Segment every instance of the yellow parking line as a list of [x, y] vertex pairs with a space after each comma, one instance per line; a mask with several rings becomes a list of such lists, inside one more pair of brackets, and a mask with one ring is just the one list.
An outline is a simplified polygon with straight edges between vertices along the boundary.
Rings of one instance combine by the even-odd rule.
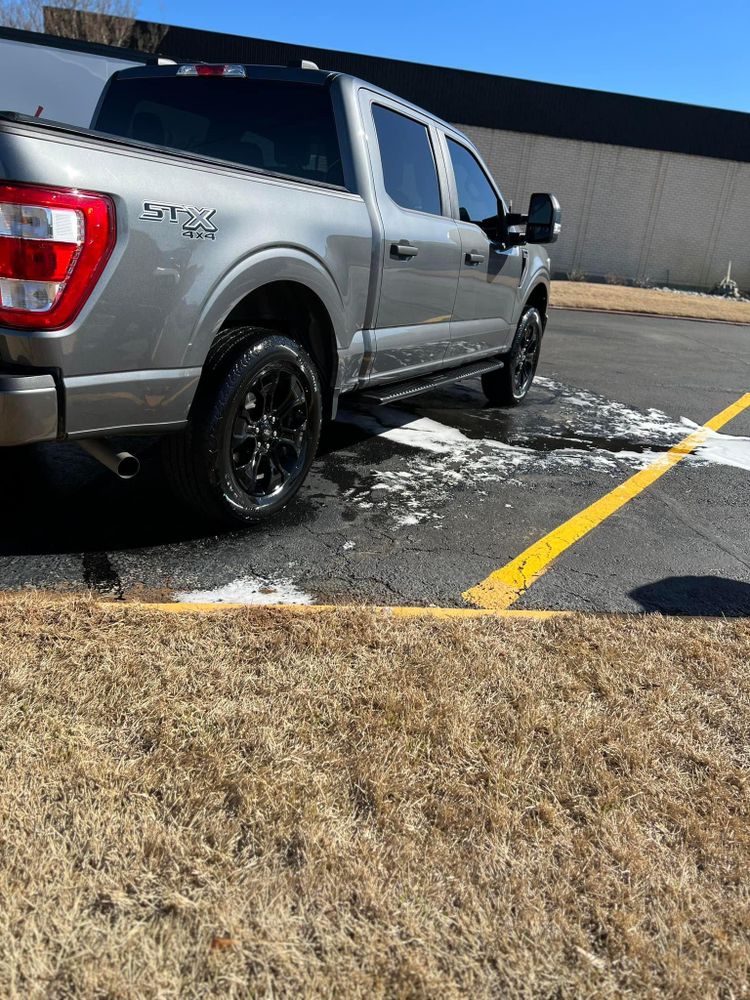
[[304, 614], [316, 614], [347, 611], [373, 611], [400, 618], [470, 618], [493, 617], [543, 619], [567, 615], [572, 612], [551, 610], [510, 610], [428, 607], [349, 605], [313, 605], [273, 604], [251, 605], [219, 602], [207, 603], [174, 602], [166, 603], [127, 602], [101, 602], [100, 606], [105, 609], [127, 609], [175, 614], [210, 614], [252, 608], [263, 610], [283, 611]]
[[712, 431], [717, 431], [750, 406], [750, 393], [746, 393], [739, 399], [609, 493], [543, 537], [510, 562], [461, 595], [467, 602], [483, 609], [505, 610], [521, 597], [559, 555], [652, 484], [703, 443]]

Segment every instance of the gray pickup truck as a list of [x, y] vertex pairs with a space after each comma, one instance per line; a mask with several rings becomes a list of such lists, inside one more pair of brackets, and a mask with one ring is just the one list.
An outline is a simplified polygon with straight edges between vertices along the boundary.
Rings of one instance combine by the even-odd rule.
[[135, 434], [162, 435], [166, 473], [180, 495], [207, 516], [242, 523], [264, 520], [288, 504], [302, 484], [314, 459], [324, 418], [335, 416], [342, 394], [377, 406], [469, 376], [480, 376], [489, 401], [512, 406], [523, 400], [534, 378], [547, 314], [550, 260], [540, 244], [554, 242], [560, 230], [560, 207], [550, 194], [533, 194], [527, 215], [512, 213], [473, 144], [452, 126], [366, 82], [303, 62], [289, 67], [196, 64], [137, 68], [115, 74], [103, 94], [89, 130], [7, 113], [0, 115], [0, 447], [47, 441], [76, 441], [123, 478], [137, 473], [138, 459], [115, 448], [108, 439]]

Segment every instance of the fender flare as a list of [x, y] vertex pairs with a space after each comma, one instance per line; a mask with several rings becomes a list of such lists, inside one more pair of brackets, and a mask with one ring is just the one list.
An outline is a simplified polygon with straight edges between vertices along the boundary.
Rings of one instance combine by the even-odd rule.
[[527, 286], [518, 297], [518, 301], [514, 311], [512, 327], [514, 331], [517, 324], [531, 297], [541, 285], [544, 287], [547, 296], [548, 306], [550, 297], [549, 276], [546, 268], [542, 265], [538, 265], [528, 274], [527, 281]]
[[316, 257], [295, 247], [273, 247], [260, 250], [240, 261], [219, 280], [203, 308], [186, 347], [183, 362], [186, 367], [202, 367], [216, 336], [233, 309], [250, 294], [264, 286], [279, 281], [289, 281], [299, 283], [317, 296], [327, 311], [332, 324], [338, 350], [347, 347], [353, 335], [346, 328], [346, 313], [340, 293], [331, 275]]

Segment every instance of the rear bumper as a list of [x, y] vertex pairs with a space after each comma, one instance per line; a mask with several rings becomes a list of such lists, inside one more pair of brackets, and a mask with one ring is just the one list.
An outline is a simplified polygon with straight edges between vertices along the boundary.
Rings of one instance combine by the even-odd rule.
[[11, 375], [1, 374], [0, 379], [0, 447], [22, 445], [43, 441], [55, 440], [58, 435], [58, 403], [57, 390], [53, 376], [49, 374], [29, 375]]
[[114, 373], [64, 378], [58, 387], [52, 374], [11, 373], [0, 369], [0, 447], [23, 445], [37, 442], [141, 433], [165, 433], [184, 428], [201, 373], [200, 369], [161, 370]]

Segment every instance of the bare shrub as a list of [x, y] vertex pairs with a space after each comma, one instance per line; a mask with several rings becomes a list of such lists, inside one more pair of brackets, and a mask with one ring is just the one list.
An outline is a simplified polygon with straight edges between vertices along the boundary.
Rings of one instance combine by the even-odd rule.
[[[132, 0], [57, 0], [56, 6], [47, 10], [53, 21], [58, 12], [65, 15], [68, 36], [102, 44], [121, 45], [126, 44], [132, 29], [132, 24], [137, 12], [137, 4]], [[50, 29], [45, 22], [45, 5], [42, 0], [0, 0], [0, 24], [7, 27], [40, 32]], [[86, 14], [98, 14], [97, 18], [87, 18]]]
[[0, 26], [30, 31], [44, 32], [66, 38], [119, 47], [127, 47], [149, 52], [157, 52], [166, 30], [163, 26], [137, 20], [138, 0], [59, 0], [54, 7], [46, 6], [42, 0], [0, 0]]

